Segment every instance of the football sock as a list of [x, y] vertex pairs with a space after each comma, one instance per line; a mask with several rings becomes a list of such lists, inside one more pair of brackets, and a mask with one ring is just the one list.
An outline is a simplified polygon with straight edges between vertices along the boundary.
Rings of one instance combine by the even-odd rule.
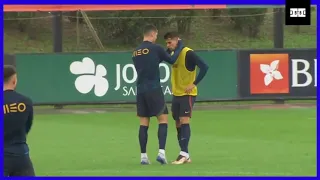
[[188, 147], [191, 134], [190, 125], [188, 124], [182, 124], [181, 127], [181, 140], [180, 138], [181, 144], [182, 146], [181, 151], [188, 153]]
[[176, 128], [177, 130], [177, 137], [180, 149], [181, 150], [182, 149], [182, 145], [180, 139], [181, 141], [181, 127]]
[[165, 155], [165, 150], [163, 149], [159, 149], [159, 154]]
[[141, 153], [146, 153], [146, 149], [148, 138], [148, 126], [146, 126], [140, 125], [139, 132], [139, 141], [140, 145]]
[[181, 150], [180, 155], [186, 157], [188, 160], [190, 157], [189, 153], [187, 153], [182, 151]]
[[160, 149], [164, 150], [166, 145], [167, 133], [168, 125], [165, 123], [161, 123], [160, 125], [159, 123], [158, 130], [158, 135], [159, 145], [159, 149]]
[[148, 159], [147, 153], [141, 153], [141, 159]]

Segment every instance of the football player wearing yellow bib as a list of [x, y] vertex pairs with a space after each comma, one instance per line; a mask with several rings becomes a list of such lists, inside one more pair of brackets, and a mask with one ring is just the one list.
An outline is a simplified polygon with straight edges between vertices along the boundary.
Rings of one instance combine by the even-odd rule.
[[[183, 46], [178, 34], [174, 32], [167, 32], [164, 37], [166, 44], [169, 53], [173, 53], [175, 49], [182, 49], [176, 61], [172, 66], [172, 72], [171, 76], [172, 90], [173, 96], [171, 109], [173, 118], [176, 122], [177, 134], [179, 145], [181, 150], [179, 155], [175, 161], [171, 164], [179, 164], [190, 163], [191, 161], [188, 149], [189, 142], [191, 134], [190, 125], [190, 120], [192, 113], [193, 106], [197, 96], [198, 92], [197, 86], [207, 73], [208, 69], [208, 65], [191, 49]], [[196, 67], [200, 70], [197, 76]]]

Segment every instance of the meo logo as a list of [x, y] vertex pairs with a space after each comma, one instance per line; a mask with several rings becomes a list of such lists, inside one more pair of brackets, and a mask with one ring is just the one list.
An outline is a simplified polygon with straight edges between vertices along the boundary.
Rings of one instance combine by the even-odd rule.
[[290, 8], [290, 17], [306, 17], [306, 8]]
[[26, 104], [24, 103], [13, 103], [11, 104], [4, 104], [3, 106], [3, 110], [4, 114], [6, 114], [18, 112], [25, 112], [26, 110]]
[[289, 54], [250, 54], [250, 94], [284, 94], [289, 93]]

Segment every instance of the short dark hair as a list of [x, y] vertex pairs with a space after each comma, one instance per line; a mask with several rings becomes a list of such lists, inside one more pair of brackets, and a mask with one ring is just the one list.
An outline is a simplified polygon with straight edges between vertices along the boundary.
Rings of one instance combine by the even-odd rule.
[[10, 80], [12, 76], [16, 74], [16, 68], [14, 66], [10, 65], [4, 65], [4, 70], [3, 68], [4, 76], [4, 83], [6, 83]]
[[169, 39], [178, 38], [179, 36], [180, 35], [176, 32], [167, 32], [164, 36], [165, 41], [167, 39]]
[[151, 25], [147, 25], [144, 27], [143, 34], [145, 35], [149, 34], [151, 32], [157, 32], [158, 31], [156, 27], [157, 26]]

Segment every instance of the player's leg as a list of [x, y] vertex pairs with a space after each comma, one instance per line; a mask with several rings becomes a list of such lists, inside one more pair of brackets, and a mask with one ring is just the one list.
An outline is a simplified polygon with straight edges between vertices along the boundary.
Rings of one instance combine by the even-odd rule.
[[172, 117], [175, 121], [177, 133], [177, 140], [180, 148], [180, 150], [182, 146], [181, 145], [180, 138], [181, 140], [181, 130], [180, 117], [179, 119], [180, 113], [180, 106], [179, 97], [173, 96], [172, 101], [171, 107]]
[[161, 163], [162, 164], [167, 164], [167, 162], [165, 152], [167, 136], [168, 122], [168, 110], [165, 110], [164, 113], [166, 112], [166, 114], [164, 114], [157, 116], [159, 125], [158, 126], [158, 136], [159, 146], [159, 150], [157, 158], [157, 161]]
[[[183, 97], [177, 96], [173, 96], [172, 103], [172, 116], [175, 121], [177, 132], [177, 137], [180, 149], [180, 152], [178, 156], [175, 161], [172, 162], [172, 164], [177, 164], [184, 156], [182, 155], [186, 154], [184, 152], [184, 146], [182, 137], [181, 126], [180, 118], [182, 114], [181, 111], [185, 109], [185, 102], [186, 97], [182, 96]], [[189, 158], [187, 162], [191, 162]], [[183, 113], [184, 115], [184, 110]]]
[[182, 145], [180, 140], [181, 138], [181, 125], [180, 120], [177, 120], [175, 121], [177, 133], [177, 138], [180, 149], [182, 148]]
[[150, 119], [149, 117], [140, 117], [140, 121], [139, 136], [139, 140], [141, 155], [141, 164], [145, 165], [150, 164], [150, 162], [148, 158], [147, 151], [146, 151], [148, 139], [148, 131]]
[[193, 96], [184, 96], [183, 98], [182, 96], [180, 107], [180, 125], [181, 137], [180, 141], [181, 145], [181, 150], [179, 159], [172, 164], [183, 164], [189, 162], [191, 162], [189, 152], [189, 143], [191, 135], [190, 120], [190, 119], [192, 115], [192, 111], [195, 100], [195, 97]]
[[136, 97], [137, 103], [136, 101], [137, 111], [137, 116], [138, 116], [140, 120], [139, 133], [138, 138], [139, 136], [139, 140], [141, 155], [141, 164], [145, 165], [150, 164], [150, 162], [148, 158], [146, 149], [147, 147], [148, 135], [148, 131], [150, 119], [148, 112], [148, 108], [144, 98], [144, 94], [138, 94]]
[[152, 116], [156, 116], [158, 120], [158, 132], [159, 148], [159, 152], [156, 160], [162, 164], [166, 164], [167, 162], [165, 154], [165, 150], [167, 137], [168, 121], [168, 110], [165, 101], [162, 89], [160, 88], [156, 90], [149, 94], [148, 99], [148, 107]]

